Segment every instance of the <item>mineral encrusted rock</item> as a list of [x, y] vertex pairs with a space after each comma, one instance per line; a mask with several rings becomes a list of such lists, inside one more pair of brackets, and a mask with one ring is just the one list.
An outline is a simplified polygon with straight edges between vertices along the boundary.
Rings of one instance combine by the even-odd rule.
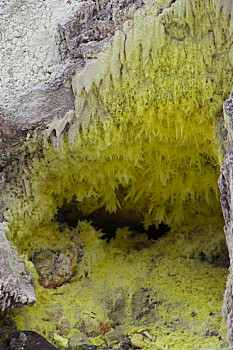
[[[2, 98], [0, 108], [0, 168], [1, 174], [0, 189], [5, 192], [8, 175], [3, 169], [14, 161], [18, 162], [21, 152], [20, 147], [30, 138], [35, 130], [46, 129], [48, 121], [56, 120], [56, 125], [60, 124], [59, 119], [68, 113], [65, 123], [69, 124], [72, 120], [72, 112], [68, 112], [74, 108], [74, 96], [71, 85], [71, 79], [75, 69], [82, 69], [88, 59], [95, 58], [97, 53], [102, 50], [105, 43], [111, 39], [117, 29], [120, 29], [124, 22], [131, 19], [134, 12], [143, 5], [143, 1], [139, 0], [84, 2], [78, 0], [68, 1], [58, 0], [54, 6], [54, 1], [40, 2], [30, 2], [11, 0], [7, 2], [0, 2], [1, 14], [1, 36], [2, 46], [0, 63], [2, 72], [0, 90]], [[17, 256], [17, 252], [10, 248], [4, 233], [3, 227], [1, 226], [1, 235], [3, 252], [0, 256], [2, 273], [0, 280], [1, 284], [1, 310], [21, 304], [33, 304], [35, 299], [29, 276], [24, 270], [23, 264]], [[60, 120], [61, 130], [65, 128], [64, 121]], [[16, 262], [18, 267], [18, 272], [12, 268]], [[53, 129], [49, 129], [47, 133], [52, 134]]]
[[[57, 1], [55, 6], [53, 0], [30, 2], [11, 0], [4, 4], [0, 2], [2, 9], [1, 34], [3, 45], [1, 64], [3, 72], [0, 90], [2, 98], [0, 109], [0, 169], [2, 173], [0, 186], [5, 191], [7, 182], [10, 177], [8, 167], [14, 168], [14, 161], [19, 162], [22, 145], [39, 130], [46, 130], [45, 134], [56, 141], [74, 121], [75, 97], [72, 88], [72, 79], [74, 72], [85, 72], [79, 76], [85, 76], [87, 69], [92, 67], [99, 52], [105, 51], [105, 44], [111, 41], [116, 32], [121, 33], [121, 37], [126, 35], [123, 30], [123, 23], [128, 22], [129, 26], [134, 19], [133, 14], [144, 6], [144, 1], [136, 0], [81, 2], [76, 0], [65, 2], [61, 0]], [[221, 200], [225, 222], [225, 230], [231, 264], [224, 302], [223, 312], [228, 328], [228, 338], [233, 344], [233, 330], [232, 326], [233, 318], [233, 273], [232, 269], [233, 257], [233, 206], [232, 202], [233, 180], [233, 146], [231, 134], [232, 130], [232, 97], [224, 104], [225, 124], [228, 134], [228, 141], [224, 140], [227, 144], [224, 167], [222, 167], [219, 185], [222, 193]], [[0, 310], [24, 304], [33, 305], [35, 298], [31, 277], [25, 270], [23, 262], [19, 258], [15, 249], [11, 247], [5, 236], [3, 226], [0, 227]], [[213, 0], [218, 12], [222, 12], [227, 19], [232, 14], [231, 1]], [[175, 1], [156, 1], [159, 15]], [[187, 10], [191, 2], [187, 1]], [[79, 90], [83, 87], [80, 82]], [[231, 21], [231, 32], [233, 26]]]
[[[12, 161], [12, 150], [22, 142], [22, 138], [28, 137], [34, 129], [45, 128], [47, 121], [64, 116], [70, 110], [74, 110], [74, 96], [71, 86], [71, 77], [77, 67], [82, 68], [87, 60], [95, 58], [97, 53], [101, 51], [117, 30], [121, 29], [123, 22], [132, 20], [133, 13], [139, 8], [143, 6], [143, 0], [108, 1], [104, 0], [99, 1], [83, 2], [76, 0], [66, 2], [62, 0], [56, 1], [56, 7], [51, 0], [44, 2], [30, 2], [11, 0], [9, 2], [1, 4], [1, 30], [2, 46], [0, 66], [3, 73], [1, 78], [0, 91], [2, 98], [0, 108], [0, 168]], [[29, 21], [26, 27], [24, 21], [25, 17]]]
[[33, 285], [32, 278], [29, 273], [26, 272], [24, 264], [18, 256], [15, 248], [10, 246], [10, 244], [6, 238], [4, 232], [2, 225], [0, 223], [0, 311], [3, 311], [10, 307], [13, 307], [21, 305], [33, 305], [36, 300]]
[[56, 288], [69, 281], [73, 274], [77, 271], [78, 267], [78, 263], [81, 259], [81, 254], [77, 244], [70, 245], [65, 247], [60, 251], [56, 251], [49, 249], [43, 251], [43, 250], [35, 254], [33, 261], [39, 275], [39, 283], [45, 288]]
[[[18, 148], [35, 129], [46, 127], [44, 122], [50, 120], [64, 116], [68, 111], [74, 109], [74, 96], [71, 86], [71, 79], [74, 69], [85, 64], [85, 59], [94, 57], [102, 48], [104, 43], [111, 38], [117, 28], [130, 17], [130, 9], [133, 7], [137, 8], [142, 6], [142, 1], [122, 1], [120, 5], [118, 1], [105, 1], [84, 3], [79, 1], [57, 1], [55, 7], [53, 1], [41, 2], [29, 2], [12, 0], [6, 3], [0, 3], [1, 9], [1, 32], [2, 48], [1, 68], [3, 72], [0, 88], [2, 99], [0, 109], [0, 170], [19, 157]], [[0, 280], [1, 284], [0, 310], [22, 304], [31, 304], [35, 303], [35, 298], [29, 275], [24, 271], [24, 267], [17, 256], [16, 250], [10, 248], [1, 225], [0, 235], [2, 241], [0, 247], [2, 251], [0, 268], [1, 276]], [[16, 262], [19, 269], [12, 269]], [[20, 68], [21, 64], [24, 66], [23, 75]], [[2, 185], [6, 179], [2, 174]], [[26, 27], [24, 17], [28, 22]], [[11, 58], [9, 61], [9, 52], [11, 52]]]

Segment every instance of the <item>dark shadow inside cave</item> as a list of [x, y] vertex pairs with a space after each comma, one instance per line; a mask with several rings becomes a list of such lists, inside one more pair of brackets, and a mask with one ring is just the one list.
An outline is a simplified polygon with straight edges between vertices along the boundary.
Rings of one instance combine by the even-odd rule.
[[170, 231], [170, 227], [163, 223], [156, 225], [150, 225], [147, 230], [142, 223], [143, 217], [137, 213], [132, 210], [126, 211], [118, 209], [116, 212], [112, 213], [107, 212], [104, 207], [98, 209], [94, 211], [88, 215], [85, 215], [78, 207], [77, 201], [73, 198], [70, 202], [64, 199], [63, 205], [57, 209], [57, 212], [54, 218], [59, 224], [59, 229], [62, 233], [64, 227], [75, 228], [80, 220], [87, 220], [91, 222], [95, 229], [100, 230], [103, 232], [102, 238], [109, 242], [113, 238], [115, 238], [117, 228], [122, 228], [126, 226], [132, 231], [148, 234], [147, 235], [150, 240], [156, 240], [163, 236], [166, 233]]

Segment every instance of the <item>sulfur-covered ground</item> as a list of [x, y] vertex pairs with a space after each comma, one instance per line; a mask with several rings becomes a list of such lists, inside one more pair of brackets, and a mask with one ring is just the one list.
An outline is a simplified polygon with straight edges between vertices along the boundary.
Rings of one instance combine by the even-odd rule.
[[[221, 309], [227, 274], [228, 256], [222, 229], [212, 225], [197, 225], [191, 228], [184, 227], [174, 232], [169, 232], [157, 240], [148, 240], [147, 235], [131, 231], [127, 228], [118, 229], [115, 237], [108, 243], [100, 238], [101, 234], [87, 221], [81, 221], [77, 228], [70, 231], [67, 226], [61, 233], [56, 224], [44, 227], [38, 235], [38, 239], [49, 231], [51, 238], [44, 247], [44, 251], [60, 250], [69, 244], [71, 254], [75, 243], [79, 248], [80, 258], [72, 276], [66, 283], [54, 289], [45, 288], [38, 283], [38, 275], [31, 261], [26, 264], [35, 278], [37, 302], [33, 308], [25, 307], [13, 310], [12, 315], [19, 329], [33, 330], [44, 336], [60, 348], [66, 348], [69, 342], [72, 349], [81, 344], [85, 345], [113, 346], [129, 335], [131, 344], [138, 348], [149, 349], [227, 349], [225, 324], [222, 319]], [[48, 265], [45, 274], [60, 274], [57, 266], [52, 273]], [[35, 261], [35, 252], [28, 252], [28, 258]], [[67, 257], [65, 262], [69, 264]]]

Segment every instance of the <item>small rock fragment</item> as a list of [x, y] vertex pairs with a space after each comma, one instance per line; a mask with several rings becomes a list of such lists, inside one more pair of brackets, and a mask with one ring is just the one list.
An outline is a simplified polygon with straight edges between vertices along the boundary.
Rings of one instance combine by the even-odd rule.
[[82, 249], [79, 245], [74, 243], [75, 244], [70, 244], [61, 250], [53, 250], [49, 249], [43, 250], [35, 254], [33, 261], [39, 276], [39, 282], [42, 287], [51, 289], [56, 288], [62, 285], [70, 279], [78, 269], [78, 263], [81, 259], [82, 255]]
[[58, 349], [51, 344], [44, 338], [40, 335], [35, 332], [31, 331], [21, 331], [12, 335], [11, 339], [10, 340], [10, 345], [9, 350], [56, 350]]

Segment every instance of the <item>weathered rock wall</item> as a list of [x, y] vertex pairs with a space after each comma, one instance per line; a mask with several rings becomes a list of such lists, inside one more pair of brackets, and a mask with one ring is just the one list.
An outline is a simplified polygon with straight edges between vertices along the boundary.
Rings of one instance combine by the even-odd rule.
[[232, 94], [225, 102], [223, 107], [224, 117], [225, 126], [227, 133], [224, 140], [226, 147], [226, 151], [224, 164], [221, 169], [221, 172], [219, 180], [219, 185], [221, 193], [220, 199], [225, 223], [224, 229], [229, 252], [230, 262], [230, 266], [223, 306], [223, 315], [225, 320], [227, 324], [228, 332], [228, 338], [231, 344], [233, 344], [233, 277], [233, 272], [232, 268], [233, 264], [233, 146], [232, 139], [233, 103]]
[[0, 311], [3, 311], [9, 308], [18, 306], [23, 305], [33, 305], [36, 300], [34, 292], [33, 283], [32, 278], [29, 273], [25, 272], [25, 266], [22, 260], [18, 256], [17, 252], [15, 248], [10, 246], [10, 244], [6, 238], [4, 232], [2, 225], [0, 223]]

